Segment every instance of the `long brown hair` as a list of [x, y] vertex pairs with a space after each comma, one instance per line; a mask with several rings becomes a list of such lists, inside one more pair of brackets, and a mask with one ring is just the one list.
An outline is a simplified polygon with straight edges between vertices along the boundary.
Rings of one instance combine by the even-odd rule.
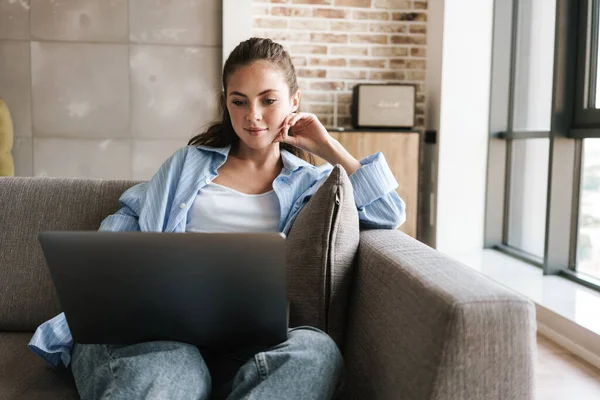
[[[222, 76], [223, 92], [220, 97], [219, 105], [220, 121], [213, 123], [203, 132], [191, 138], [187, 145], [203, 145], [213, 147], [223, 147], [237, 143], [239, 138], [234, 131], [226, 104], [227, 82], [230, 75], [237, 69], [257, 61], [268, 61], [279, 67], [287, 81], [291, 96], [298, 90], [295, 69], [289, 55], [281, 45], [267, 38], [253, 37], [240, 43], [231, 53], [225, 63]], [[312, 155], [287, 143], [280, 143], [280, 148], [286, 150], [304, 160], [314, 164], [314, 159]]]

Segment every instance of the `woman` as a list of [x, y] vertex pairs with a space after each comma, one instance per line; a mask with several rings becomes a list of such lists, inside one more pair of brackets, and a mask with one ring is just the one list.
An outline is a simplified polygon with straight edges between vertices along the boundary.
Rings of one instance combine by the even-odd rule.
[[[297, 112], [301, 96], [290, 57], [280, 45], [268, 39], [252, 38], [237, 45], [226, 62], [223, 71], [222, 121], [213, 125], [168, 159], [151, 180], [128, 189], [120, 198], [122, 208], [102, 222], [100, 230], [109, 231], [221, 232], [250, 231], [271, 231], [288, 233], [301, 208], [327, 177], [332, 165], [339, 164], [346, 170], [353, 185], [358, 214], [362, 225], [374, 228], [395, 228], [405, 220], [405, 206], [394, 190], [398, 186], [380, 152], [359, 162], [331, 137], [315, 115]], [[114, 399], [206, 399], [212, 394], [235, 399], [331, 399], [339, 383], [343, 362], [339, 349], [327, 334], [313, 327], [297, 327], [289, 330], [287, 341], [269, 349], [249, 349], [214, 360], [211, 355], [191, 345], [177, 342], [149, 342], [126, 346], [74, 344], [63, 313], [40, 326], [28, 346], [52, 365], [70, 364], [79, 393], [83, 399], [109, 398]], [[320, 157], [332, 164], [317, 168], [309, 163], [306, 152]], [[213, 384], [213, 378], [224, 383]]]

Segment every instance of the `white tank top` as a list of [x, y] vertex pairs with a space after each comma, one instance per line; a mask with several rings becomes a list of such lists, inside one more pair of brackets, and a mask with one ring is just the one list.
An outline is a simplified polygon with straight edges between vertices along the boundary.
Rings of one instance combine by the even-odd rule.
[[242, 193], [233, 189], [210, 182], [199, 191], [187, 215], [186, 232], [279, 232], [280, 208], [277, 196], [273, 190], [266, 193], [254, 195]]

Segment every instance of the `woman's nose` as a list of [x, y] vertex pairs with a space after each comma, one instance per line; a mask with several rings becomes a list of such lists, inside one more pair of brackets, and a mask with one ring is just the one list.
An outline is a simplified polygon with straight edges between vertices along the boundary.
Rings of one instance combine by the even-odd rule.
[[251, 107], [247, 115], [247, 119], [250, 121], [257, 121], [261, 119], [262, 119], [262, 114], [258, 108], [259, 107]]

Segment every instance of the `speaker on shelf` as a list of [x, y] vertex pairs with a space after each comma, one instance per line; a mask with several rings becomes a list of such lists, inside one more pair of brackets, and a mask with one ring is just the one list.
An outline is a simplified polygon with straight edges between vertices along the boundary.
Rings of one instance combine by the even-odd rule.
[[353, 88], [352, 109], [352, 123], [355, 128], [413, 128], [415, 124], [416, 85], [412, 84], [358, 84]]

